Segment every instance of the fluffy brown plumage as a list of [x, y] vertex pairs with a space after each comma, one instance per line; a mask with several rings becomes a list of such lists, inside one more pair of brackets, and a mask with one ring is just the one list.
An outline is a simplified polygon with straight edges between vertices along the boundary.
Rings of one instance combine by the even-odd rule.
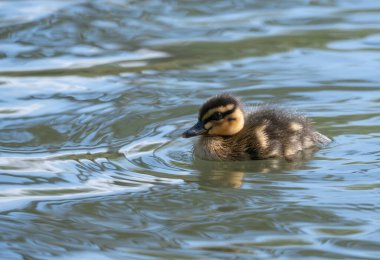
[[284, 157], [288, 160], [294, 160], [299, 152], [305, 149], [316, 147], [320, 147], [331, 142], [330, 139], [314, 130], [311, 121], [302, 115], [271, 106], [261, 106], [248, 113], [246, 113], [238, 99], [231, 95], [227, 94], [212, 96], [200, 109], [197, 124], [182, 134], [184, 138], [200, 135], [199, 140], [195, 143], [194, 152], [197, 157], [208, 160], [238, 160], [265, 159], [275, 157]]

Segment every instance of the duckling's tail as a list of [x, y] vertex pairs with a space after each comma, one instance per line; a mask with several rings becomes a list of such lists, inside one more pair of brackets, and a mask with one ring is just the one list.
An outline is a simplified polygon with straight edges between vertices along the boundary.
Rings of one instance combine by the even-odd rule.
[[318, 132], [314, 132], [313, 138], [315, 143], [317, 146], [322, 147], [327, 145], [332, 142], [332, 140], [324, 135]]

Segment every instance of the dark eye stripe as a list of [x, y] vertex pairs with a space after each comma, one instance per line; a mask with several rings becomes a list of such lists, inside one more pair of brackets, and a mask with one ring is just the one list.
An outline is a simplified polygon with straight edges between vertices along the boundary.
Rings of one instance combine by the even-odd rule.
[[212, 120], [219, 120], [223, 118], [223, 114], [220, 112], [216, 112], [209, 118]]
[[207, 123], [211, 121], [216, 121], [221, 119], [234, 112], [235, 111], [235, 107], [234, 109], [224, 112], [216, 112], [209, 117], [204, 120], [204, 123]]

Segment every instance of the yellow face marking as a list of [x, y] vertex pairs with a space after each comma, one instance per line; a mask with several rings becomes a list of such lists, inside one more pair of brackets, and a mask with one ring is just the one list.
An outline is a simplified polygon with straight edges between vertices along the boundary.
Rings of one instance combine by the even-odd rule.
[[204, 128], [208, 130], [209, 129], [212, 127], [212, 123], [210, 122], [209, 122], [205, 124], [204, 127]]
[[296, 122], [291, 122], [289, 125], [289, 129], [292, 131], [297, 132], [302, 130], [303, 128], [303, 127], [300, 123]]
[[211, 109], [206, 112], [202, 118], [202, 121], [206, 120], [209, 117], [216, 112], [220, 112], [223, 113], [230, 110], [234, 109], [234, 104], [229, 104], [225, 106], [221, 106]]
[[266, 127], [267, 129], [267, 124], [263, 124], [255, 129], [255, 132], [258, 142], [262, 149], [264, 149], [268, 148], [269, 144], [269, 142], [267, 134], [265, 132]]
[[[206, 124], [205, 127], [209, 124], [212, 126], [208, 132], [209, 135], [226, 136], [230, 136], [238, 133], [244, 126], [244, 117], [243, 112], [239, 109], [237, 109], [225, 119], [218, 121], [211, 121]], [[235, 119], [230, 121], [228, 119]]]

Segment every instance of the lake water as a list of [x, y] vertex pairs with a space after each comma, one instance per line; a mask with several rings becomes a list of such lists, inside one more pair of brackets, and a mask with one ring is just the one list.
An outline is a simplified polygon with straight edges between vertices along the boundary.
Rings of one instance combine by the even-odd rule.
[[[380, 1], [323, 0], [283, 1], [125, 1], [121, 0], [73, 1], [8, 1], [0, 1], [0, 259], [13, 259], [274, 259], [380, 259]], [[314, 120], [319, 131], [334, 139], [332, 144], [301, 161], [290, 163], [284, 161], [210, 162], [192, 158], [192, 140], [180, 138], [180, 134], [194, 123], [199, 105], [209, 96], [229, 91], [250, 105], [270, 103], [302, 111]]]

